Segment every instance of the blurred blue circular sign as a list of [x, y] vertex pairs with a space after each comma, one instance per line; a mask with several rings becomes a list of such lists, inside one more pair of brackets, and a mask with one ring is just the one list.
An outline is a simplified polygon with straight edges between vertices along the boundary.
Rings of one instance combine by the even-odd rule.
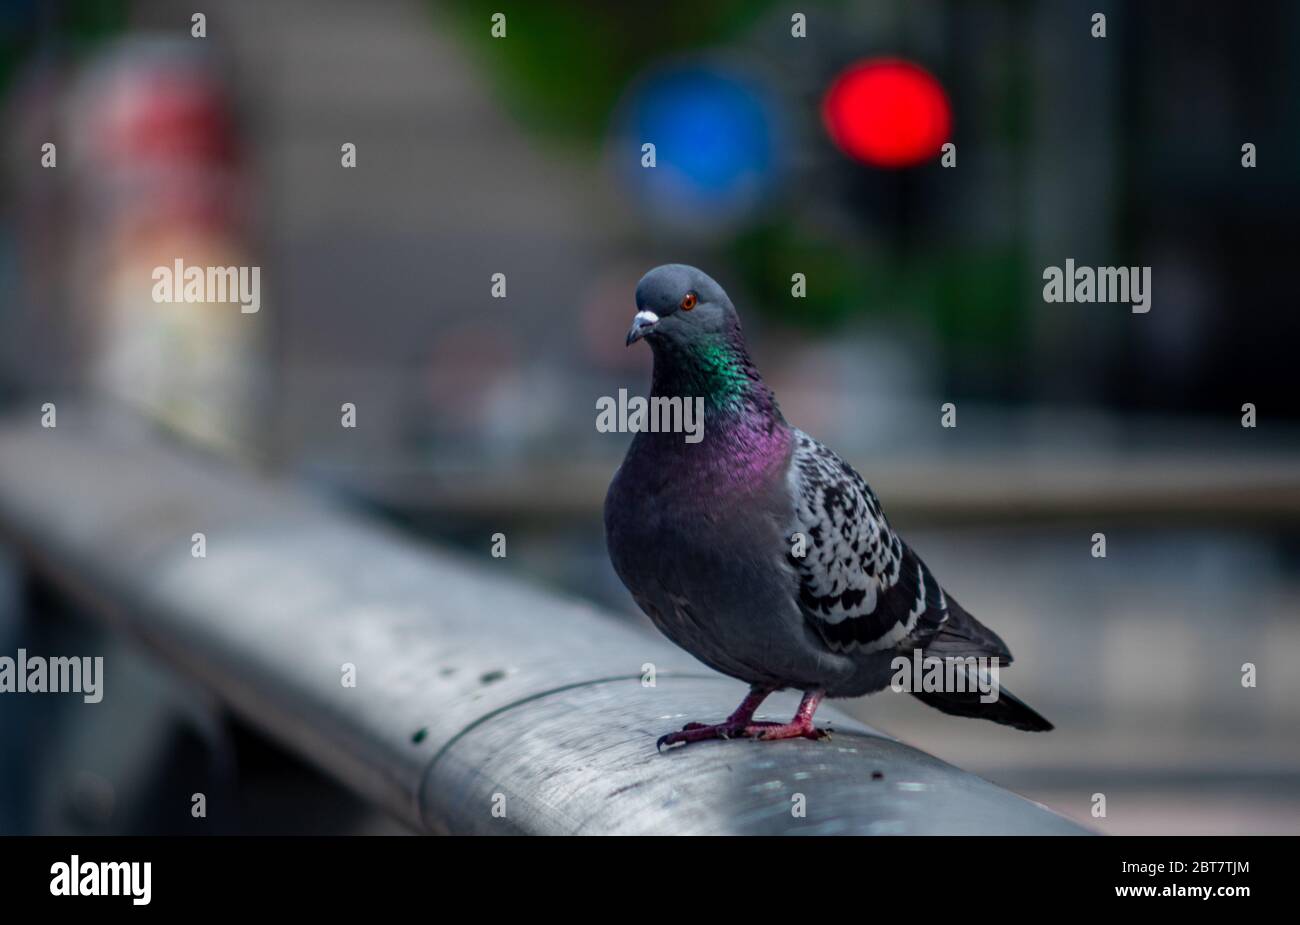
[[[741, 77], [699, 64], [655, 72], [634, 88], [624, 105], [615, 147], [624, 179], [631, 185], [652, 219], [666, 224], [710, 232], [745, 218], [759, 206], [774, 185], [780, 157], [770, 102], [756, 85]], [[654, 144], [654, 166], [645, 166], [644, 144]]]

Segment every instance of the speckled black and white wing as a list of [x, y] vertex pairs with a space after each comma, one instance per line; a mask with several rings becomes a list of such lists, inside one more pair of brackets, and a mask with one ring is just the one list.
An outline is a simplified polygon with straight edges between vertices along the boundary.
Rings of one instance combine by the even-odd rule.
[[[795, 507], [788, 558], [798, 577], [798, 603], [807, 620], [832, 652], [869, 653], [921, 645], [936, 636], [957, 610], [924, 564], [892, 530], [874, 493], [860, 475], [830, 449], [797, 430], [788, 480]], [[804, 556], [796, 555], [802, 544]]]

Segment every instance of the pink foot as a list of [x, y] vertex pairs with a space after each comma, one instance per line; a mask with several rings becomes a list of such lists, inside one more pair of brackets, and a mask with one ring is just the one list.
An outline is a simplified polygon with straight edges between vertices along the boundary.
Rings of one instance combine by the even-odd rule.
[[[682, 731], [690, 731], [708, 729], [715, 730], [729, 728], [740, 730], [751, 727], [773, 727], [785, 724], [764, 721], [752, 722], [734, 722], [729, 720], [720, 724], [712, 725], [694, 722], [688, 723], [684, 726]], [[713, 736], [717, 738], [726, 736]]]
[[754, 733], [753, 737], [760, 740], [775, 740], [793, 738], [806, 738], [811, 740], [830, 739], [830, 733], [829, 729], [820, 729], [814, 726], [810, 720], [806, 723], [795, 721], [786, 724], [770, 723], [758, 724], [749, 728]]
[[805, 694], [794, 719], [789, 723], [755, 722], [751, 718], [757, 703], [749, 708], [753, 695], [730, 717], [722, 723], [711, 725], [689, 722], [682, 730], [662, 736], [656, 743], [657, 749], [713, 739], [748, 738], [758, 740], [773, 740], [795, 738], [819, 739], [829, 737], [829, 733], [814, 726], [813, 715], [823, 696], [820, 691], [810, 691]]
[[743, 725], [724, 723], [713, 725], [691, 723], [680, 731], [664, 735], [655, 743], [658, 749], [712, 739], [729, 739], [748, 738], [758, 740], [773, 740], [795, 738], [806, 738], [815, 740], [829, 737], [829, 732], [807, 723], [793, 722], [785, 724], [772, 722], [756, 722]]

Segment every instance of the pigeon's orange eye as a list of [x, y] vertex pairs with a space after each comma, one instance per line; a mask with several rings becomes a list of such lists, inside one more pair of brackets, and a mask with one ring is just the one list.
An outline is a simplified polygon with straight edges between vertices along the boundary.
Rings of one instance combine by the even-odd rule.
[[696, 305], [698, 301], [698, 295], [694, 292], [688, 292], [683, 298], [680, 303], [680, 308], [684, 311], [691, 311]]

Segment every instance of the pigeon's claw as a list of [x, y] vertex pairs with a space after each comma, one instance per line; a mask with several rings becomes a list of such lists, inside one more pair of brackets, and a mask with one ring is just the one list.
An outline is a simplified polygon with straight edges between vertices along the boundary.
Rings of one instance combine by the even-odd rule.
[[730, 718], [717, 726], [695, 722], [691, 722], [682, 727], [682, 731], [689, 731], [705, 729], [728, 727], [735, 730], [734, 736], [742, 736], [745, 728], [750, 727], [773, 727], [783, 725], [779, 723], [763, 721], [754, 722], [744, 721], [738, 721]]
[[795, 721], [790, 723], [752, 722], [747, 724], [723, 723], [712, 725], [690, 723], [680, 731], [667, 734], [657, 739], [656, 748], [660, 750], [711, 739], [736, 739], [773, 740], [795, 738], [806, 738], [814, 740], [829, 737], [829, 731], [815, 727], [810, 720], [806, 722]]
[[812, 725], [811, 720], [806, 723], [795, 721], [787, 724], [763, 724], [764, 728], [756, 729], [754, 737], [761, 740], [772, 740], [792, 738], [807, 738], [813, 740], [830, 739], [830, 731], [826, 729], [820, 729]]
[[722, 723], [712, 725], [690, 722], [679, 731], [662, 736], [656, 742], [656, 750], [712, 739], [748, 738], [758, 740], [774, 740], [796, 738], [820, 739], [829, 737], [829, 732], [814, 726], [813, 716], [824, 695], [823, 690], [806, 691], [794, 718], [788, 723], [753, 721], [752, 716], [770, 690], [756, 686], [738, 708]]
[[794, 738], [804, 738], [815, 740], [830, 737], [829, 730], [816, 728], [810, 719], [797, 719], [789, 723], [765, 722], [734, 723], [727, 722], [711, 725], [690, 722], [682, 730], [664, 735], [657, 740], [656, 747], [659, 750], [711, 739], [735, 739], [774, 740]]
[[[682, 730], [661, 736], [655, 745], [658, 750], [710, 739], [728, 739], [745, 737], [748, 729], [758, 730], [760, 724], [748, 724], [727, 722], [710, 725], [698, 723], [688, 723]], [[775, 724], [761, 724], [765, 726]]]

